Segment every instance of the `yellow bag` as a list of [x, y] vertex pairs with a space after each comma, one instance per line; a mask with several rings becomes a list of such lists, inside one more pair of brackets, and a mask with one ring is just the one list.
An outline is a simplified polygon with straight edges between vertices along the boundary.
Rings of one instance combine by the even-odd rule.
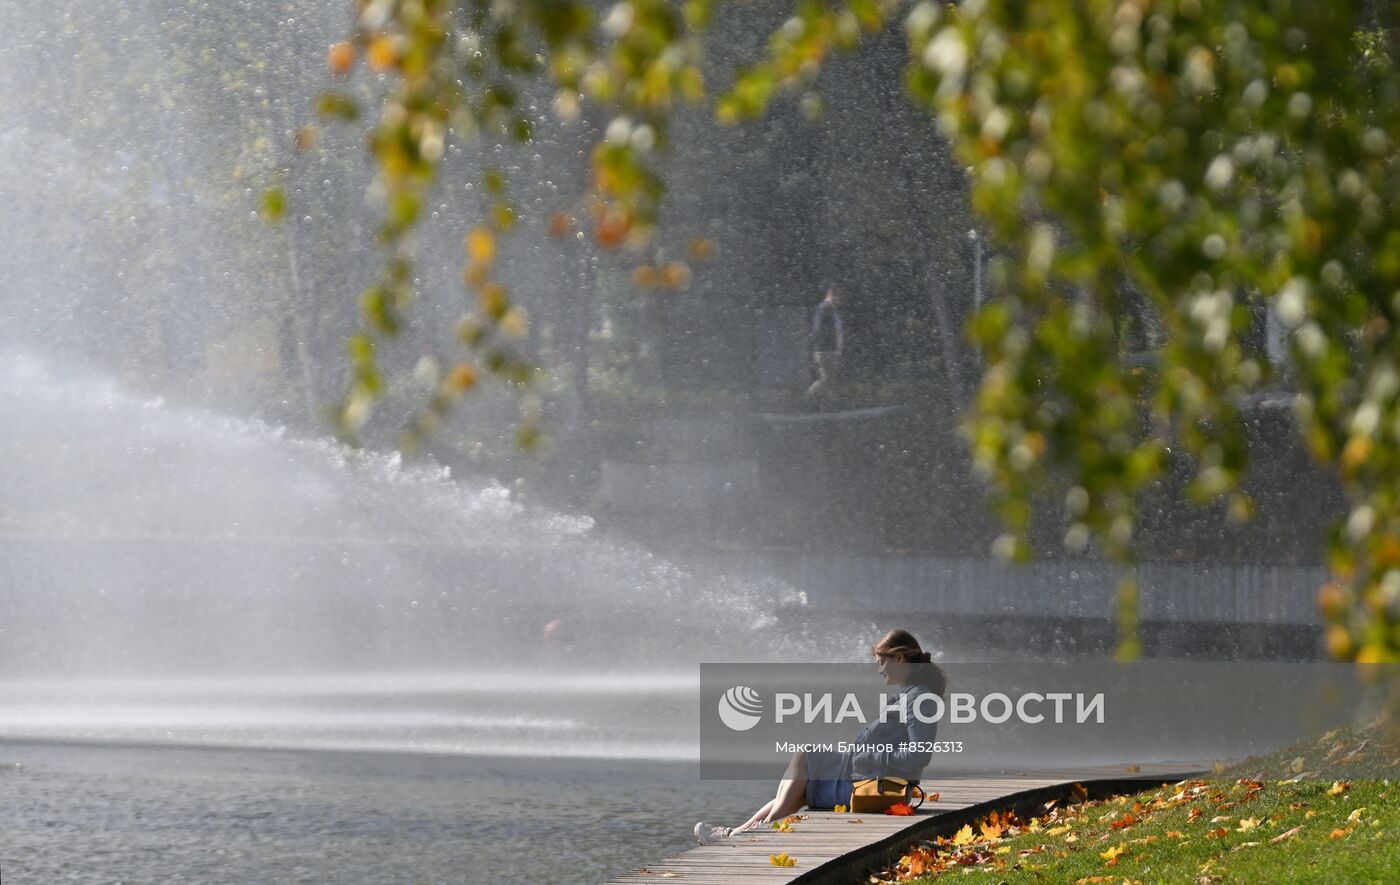
[[849, 808], [850, 813], [882, 813], [895, 804], [907, 802], [917, 794], [918, 803], [912, 807], [918, 808], [924, 800], [923, 790], [903, 778], [887, 777], [854, 781]]

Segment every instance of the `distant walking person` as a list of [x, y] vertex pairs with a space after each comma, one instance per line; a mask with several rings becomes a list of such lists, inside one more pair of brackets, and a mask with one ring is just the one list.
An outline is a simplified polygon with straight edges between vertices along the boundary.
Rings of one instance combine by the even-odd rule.
[[844, 326], [839, 310], [839, 294], [833, 285], [828, 290], [816, 309], [809, 338], [816, 378], [807, 390], [807, 397], [814, 397], [828, 389], [839, 372], [844, 346]]

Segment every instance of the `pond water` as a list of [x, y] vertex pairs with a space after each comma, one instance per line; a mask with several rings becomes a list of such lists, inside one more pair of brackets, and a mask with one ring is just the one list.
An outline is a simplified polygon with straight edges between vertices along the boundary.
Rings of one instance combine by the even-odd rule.
[[594, 883], [693, 845], [690, 829], [697, 816], [736, 822], [767, 798], [772, 786], [755, 782], [700, 781], [693, 763], [354, 752], [221, 750], [142, 746], [0, 743], [0, 829], [0, 877], [7, 883], [93, 882], [98, 883], [401, 882], [424, 883]]

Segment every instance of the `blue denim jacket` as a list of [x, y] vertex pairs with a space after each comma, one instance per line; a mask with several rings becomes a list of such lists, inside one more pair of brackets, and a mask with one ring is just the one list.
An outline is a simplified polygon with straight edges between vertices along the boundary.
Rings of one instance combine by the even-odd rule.
[[[899, 700], [906, 713], [904, 722], [900, 721], [899, 713], [891, 711], [882, 719], [872, 722], [862, 730], [855, 743], [860, 744], [888, 744], [892, 749], [875, 751], [864, 750], [848, 753], [846, 769], [854, 780], [878, 777], [899, 777], [916, 782], [932, 758], [933, 752], [926, 748], [900, 748], [900, 743], [917, 742], [928, 743], [935, 740], [937, 723], [924, 723], [914, 716], [912, 705], [920, 695], [932, 693], [928, 687], [918, 684], [901, 686]], [[923, 709], [930, 714], [933, 709], [931, 703], [926, 703]]]

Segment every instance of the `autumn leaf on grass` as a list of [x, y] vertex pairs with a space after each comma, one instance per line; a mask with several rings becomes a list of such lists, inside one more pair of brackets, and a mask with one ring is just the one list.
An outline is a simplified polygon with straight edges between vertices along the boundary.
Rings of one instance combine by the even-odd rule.
[[1188, 819], [1193, 821], [1202, 816], [1203, 812], [1199, 807], [1193, 807], [1189, 813]]
[[1351, 782], [1337, 781], [1327, 790], [1329, 796], [1337, 797], [1351, 788]]
[[1238, 851], [1249, 848], [1258, 846], [1262, 843], [1255, 841], [1251, 841], [1237, 844], [1231, 848], [1231, 851]]
[[1100, 853], [1100, 857], [1107, 861], [1109, 865], [1116, 865], [1120, 857], [1126, 852], [1126, 847], [1119, 845], [1110, 848]]
[[988, 822], [983, 822], [980, 826], [980, 833], [982, 838], [989, 841], [997, 841], [1001, 839], [1003, 832], [1002, 826], [996, 823]]
[[1110, 826], [1114, 829], [1123, 829], [1134, 826], [1139, 822], [1130, 811], [1119, 819], [1110, 822]]
[[1329, 839], [1336, 840], [1344, 838], [1351, 833], [1351, 829], [1349, 828], [1340, 828], [1334, 829], [1329, 835]]
[[1366, 754], [1363, 752], [1369, 743], [1369, 739], [1363, 741], [1356, 748], [1341, 759], [1339, 764], [1345, 764], [1354, 762], [1364, 758]]
[[1239, 820], [1239, 825], [1236, 830], [1238, 832], [1246, 832], [1258, 827], [1261, 821], [1259, 818], [1245, 818]]
[[885, 813], [889, 815], [900, 816], [910, 816], [915, 814], [914, 808], [907, 803], [901, 802], [893, 805], [888, 808]]
[[1166, 837], [1174, 839], [1178, 839], [1182, 838], [1186, 834], [1182, 833], [1184, 832], [1173, 830], [1166, 831]]
[[919, 876], [937, 867], [937, 854], [924, 847], [920, 847], [901, 859], [901, 863], [907, 865], [911, 876]]
[[1227, 836], [1229, 832], [1225, 827], [1219, 827], [1209, 832], [1208, 835], [1215, 838], [1223, 838]]
[[965, 824], [954, 836], [952, 841], [954, 845], [958, 846], [972, 844], [975, 840], [975, 836], [973, 832], [971, 824]]
[[1350, 823], [1354, 823], [1360, 820], [1363, 813], [1366, 809], [1365, 807], [1359, 807], [1355, 809], [1348, 815], [1347, 820]]
[[1275, 836], [1269, 840], [1270, 844], [1277, 844], [1299, 834], [1303, 828], [1301, 825]]

